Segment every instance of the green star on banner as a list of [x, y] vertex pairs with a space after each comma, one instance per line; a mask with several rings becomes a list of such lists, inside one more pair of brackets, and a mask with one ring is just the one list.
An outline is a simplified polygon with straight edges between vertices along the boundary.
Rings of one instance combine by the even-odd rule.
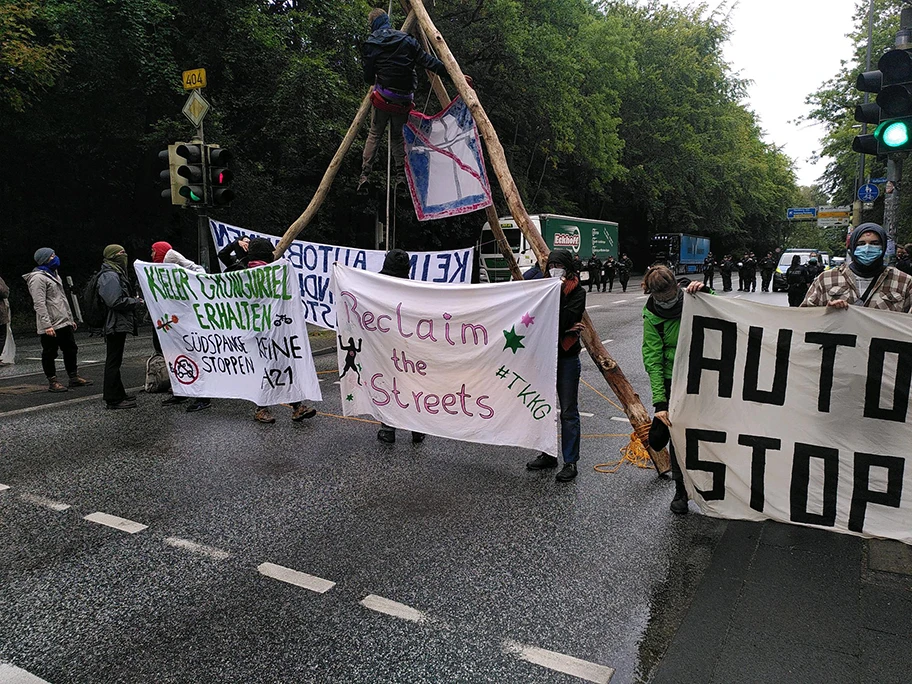
[[353, 401], [354, 397], [353, 398], [353, 394], [348, 394], [346, 397], [346, 401]]
[[515, 330], [515, 326], [513, 326], [510, 331], [503, 331], [506, 341], [503, 350], [510, 348], [515, 355], [519, 348], [525, 348], [521, 341], [524, 337], [524, 336], [516, 334]]

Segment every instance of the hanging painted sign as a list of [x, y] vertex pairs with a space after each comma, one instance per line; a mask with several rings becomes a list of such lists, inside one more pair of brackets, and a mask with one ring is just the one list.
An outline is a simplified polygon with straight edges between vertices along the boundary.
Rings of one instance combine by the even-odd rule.
[[[285, 254], [296, 272], [302, 300], [304, 304], [306, 322], [327, 329], [335, 329], [336, 311], [330, 282], [332, 264], [338, 262], [350, 267], [376, 272], [381, 270], [385, 255], [383, 250], [369, 250], [329, 245], [296, 240], [292, 242]], [[411, 277], [416, 280], [448, 284], [471, 283], [474, 258], [473, 247], [450, 251], [426, 252], [411, 252]], [[279, 238], [234, 226], [210, 219], [210, 228], [216, 248], [220, 251], [239, 238], [246, 236], [252, 238], [265, 238], [277, 246]], [[226, 266], [220, 262], [220, 266], [223, 270]]]
[[290, 263], [283, 259], [271, 264], [222, 274], [195, 273], [174, 264], [157, 264], [135, 261], [135, 270], [170, 372], [173, 391], [179, 396], [247, 399], [261, 406], [297, 401], [322, 399], [309, 343], [302, 303], [296, 292], [297, 283]]
[[413, 110], [403, 130], [406, 158], [406, 175], [418, 219], [422, 221], [449, 217], [479, 210], [492, 204], [490, 184], [486, 172], [478, 132], [470, 110], [461, 97], [456, 97], [442, 112], [430, 117]]
[[557, 334], [560, 280], [548, 279], [488, 285], [443, 287], [356, 270], [335, 264], [333, 286], [338, 306], [340, 388], [344, 415], [369, 415], [391, 426], [465, 441], [525, 447], [553, 454], [557, 454], [556, 399]]
[[912, 316], [857, 307], [842, 311], [823, 308], [782, 308], [700, 295], [686, 297], [675, 361], [670, 405], [673, 441], [691, 495], [704, 513], [718, 517], [756, 520], [771, 519], [852, 534], [890, 538], [912, 544], [912, 429], [909, 422], [909, 402], [912, 368]]

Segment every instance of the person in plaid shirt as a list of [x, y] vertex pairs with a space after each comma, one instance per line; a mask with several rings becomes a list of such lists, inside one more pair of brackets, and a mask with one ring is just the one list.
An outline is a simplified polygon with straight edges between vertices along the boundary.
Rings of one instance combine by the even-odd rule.
[[884, 264], [884, 247], [887, 243], [886, 233], [880, 225], [873, 223], [864, 223], [855, 228], [849, 239], [849, 252], [852, 256], [852, 262], [819, 274], [812, 284], [801, 307], [825, 306], [841, 309], [854, 305], [877, 309], [908, 313], [912, 312], [912, 276]]

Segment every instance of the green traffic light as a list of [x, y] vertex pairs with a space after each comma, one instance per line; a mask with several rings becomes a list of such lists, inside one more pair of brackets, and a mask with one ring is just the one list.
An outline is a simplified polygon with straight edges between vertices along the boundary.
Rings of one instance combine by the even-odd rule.
[[187, 185], [185, 185], [180, 188], [179, 192], [181, 196], [189, 198], [193, 202], [203, 202], [203, 196], [195, 191], [197, 188]]
[[910, 138], [909, 128], [906, 122], [900, 121], [889, 124], [882, 132], [882, 140], [885, 145], [891, 148], [901, 147], [905, 145], [909, 142]]

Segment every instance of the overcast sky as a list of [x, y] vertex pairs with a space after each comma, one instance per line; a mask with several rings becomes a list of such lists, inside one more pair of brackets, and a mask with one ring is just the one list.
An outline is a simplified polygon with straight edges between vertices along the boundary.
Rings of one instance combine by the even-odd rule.
[[[731, 14], [732, 38], [725, 48], [725, 58], [739, 75], [754, 82], [749, 88], [748, 107], [758, 114], [767, 142], [782, 146], [784, 153], [795, 160], [799, 185], [812, 185], [825, 170], [826, 159], [813, 166], [807, 159], [819, 149], [822, 130], [819, 126], [789, 123], [810, 110], [804, 103], [805, 97], [838, 72], [841, 61], [852, 56], [852, 44], [846, 36], [853, 28], [853, 17], [856, 0], [741, 0]], [[667, 0], [672, 4], [683, 6], [696, 4], [687, 0]], [[710, 7], [719, 6], [719, 0], [708, 0]]]

